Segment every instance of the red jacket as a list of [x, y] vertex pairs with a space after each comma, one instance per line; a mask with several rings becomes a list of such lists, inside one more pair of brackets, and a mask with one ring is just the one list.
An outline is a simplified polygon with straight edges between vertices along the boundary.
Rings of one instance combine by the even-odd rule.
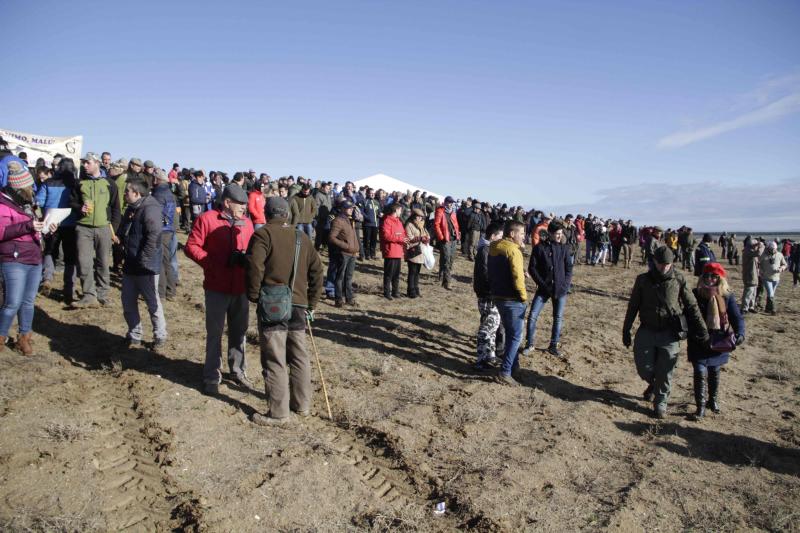
[[265, 199], [261, 191], [251, 191], [248, 196], [248, 210], [253, 224], [264, 224], [266, 223], [264, 206], [265, 208]]
[[434, 220], [434, 229], [437, 241], [443, 242], [447, 242], [460, 239], [460, 231], [455, 211], [450, 213], [450, 219], [455, 230], [455, 235], [454, 237], [450, 235], [448, 225], [445, 217], [446, 215], [444, 206], [440, 206], [436, 208]]
[[380, 238], [381, 252], [384, 258], [404, 258], [404, 247], [406, 236], [406, 231], [400, 219], [397, 216], [392, 215], [384, 217], [380, 232]]
[[254, 231], [253, 225], [248, 217], [236, 222], [242, 225], [233, 225], [231, 220], [219, 210], [213, 209], [202, 214], [195, 222], [184, 249], [186, 256], [197, 263], [203, 268], [204, 276], [203, 289], [230, 294], [245, 294], [245, 268], [241, 266], [228, 266], [232, 252], [237, 251], [245, 252]]

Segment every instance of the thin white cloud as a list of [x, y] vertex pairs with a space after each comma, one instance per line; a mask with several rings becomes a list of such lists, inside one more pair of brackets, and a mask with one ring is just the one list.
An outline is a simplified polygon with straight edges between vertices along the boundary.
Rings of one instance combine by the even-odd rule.
[[[732, 185], [716, 182], [654, 183], [610, 188], [597, 191], [598, 198], [594, 202], [557, 206], [553, 210], [558, 213], [592, 213], [602, 217], [631, 219], [638, 224], [659, 224], [668, 227], [678, 227], [685, 224], [697, 229], [712, 231], [732, 230], [741, 231], [800, 231], [800, 218], [796, 198], [800, 197], [800, 177], [776, 183], [766, 187], [758, 184], [746, 185]], [[709, 202], [709, 197], [716, 199]]]
[[678, 148], [735, 130], [778, 119], [794, 113], [800, 112], [800, 91], [785, 96], [762, 107], [729, 120], [712, 125], [692, 130], [677, 132], [661, 139], [658, 143], [658, 148]]

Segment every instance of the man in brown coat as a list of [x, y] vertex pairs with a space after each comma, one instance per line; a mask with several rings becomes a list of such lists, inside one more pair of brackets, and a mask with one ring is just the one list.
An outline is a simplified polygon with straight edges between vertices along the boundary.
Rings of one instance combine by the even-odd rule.
[[290, 320], [265, 323], [259, 318], [259, 332], [262, 369], [270, 411], [265, 415], [254, 413], [252, 421], [261, 425], [280, 425], [289, 421], [290, 410], [304, 417], [309, 416], [311, 401], [311, 364], [306, 345], [305, 332], [306, 320], [313, 320], [313, 312], [321, 297], [323, 280], [322, 263], [309, 237], [288, 224], [289, 206], [285, 199], [272, 196], [267, 202], [265, 210], [267, 221], [252, 237], [247, 255], [246, 288], [248, 299], [253, 302], [258, 302], [262, 285], [289, 285], [295, 259], [296, 237], [300, 236], [300, 244], [292, 290], [292, 310]]
[[331, 261], [335, 263], [336, 272], [335, 291], [335, 307], [343, 307], [343, 297], [348, 305], [356, 305], [352, 289], [352, 281], [356, 258], [359, 253], [360, 245], [352, 217], [354, 206], [351, 200], [345, 199], [338, 207], [338, 214], [332, 223], [328, 239]]

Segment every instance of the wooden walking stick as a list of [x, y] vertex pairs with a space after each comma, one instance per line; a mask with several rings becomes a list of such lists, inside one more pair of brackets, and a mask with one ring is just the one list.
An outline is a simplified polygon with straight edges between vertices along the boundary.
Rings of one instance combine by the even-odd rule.
[[321, 381], [328, 414], [330, 420], [334, 420], [333, 419], [326, 386], [320, 363], [319, 356], [316, 346], [313, 334], [310, 317], [306, 316], [309, 334], [311, 339], [312, 346], [314, 353], [317, 366]]

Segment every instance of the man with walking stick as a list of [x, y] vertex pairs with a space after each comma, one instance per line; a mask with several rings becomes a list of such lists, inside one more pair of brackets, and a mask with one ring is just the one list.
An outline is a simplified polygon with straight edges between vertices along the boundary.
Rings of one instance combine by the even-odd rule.
[[246, 287], [248, 299], [257, 304], [258, 323], [262, 368], [270, 411], [265, 415], [255, 413], [251, 420], [260, 425], [284, 425], [289, 422], [292, 411], [303, 417], [310, 416], [311, 396], [311, 360], [307, 349], [305, 328], [313, 319], [314, 310], [321, 297], [323, 282], [322, 263], [309, 236], [288, 224], [289, 206], [286, 200], [280, 197], [270, 197], [265, 208], [266, 224], [257, 230], [251, 240], [247, 255]]

